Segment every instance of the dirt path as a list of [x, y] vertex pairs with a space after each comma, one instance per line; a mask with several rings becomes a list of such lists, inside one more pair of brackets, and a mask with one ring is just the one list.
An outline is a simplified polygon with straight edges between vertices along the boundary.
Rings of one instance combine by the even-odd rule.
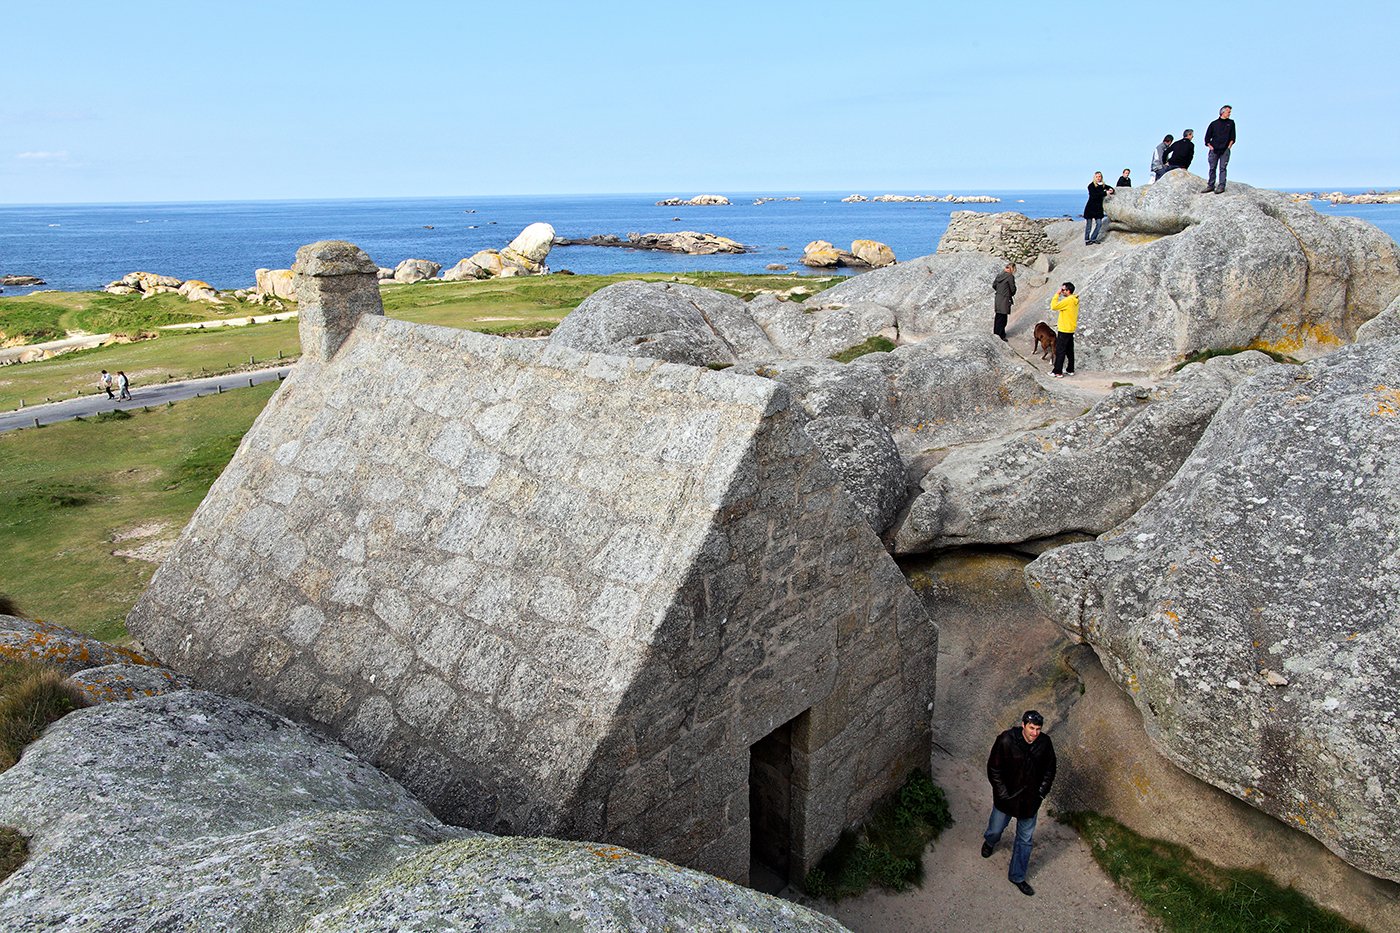
[[1125, 933], [1157, 929], [1130, 897], [1116, 887], [1094, 863], [1088, 849], [1074, 830], [1043, 814], [1038, 822], [1028, 881], [1037, 889], [1034, 898], [1023, 895], [1006, 879], [1014, 823], [991, 858], [983, 860], [979, 851], [991, 796], [982, 770], [935, 750], [934, 779], [948, 795], [955, 822], [924, 857], [926, 880], [922, 888], [901, 894], [874, 893], [835, 904], [815, 904], [857, 933], [933, 931], [986, 931], [1039, 933], [1074, 930], [1089, 933]]

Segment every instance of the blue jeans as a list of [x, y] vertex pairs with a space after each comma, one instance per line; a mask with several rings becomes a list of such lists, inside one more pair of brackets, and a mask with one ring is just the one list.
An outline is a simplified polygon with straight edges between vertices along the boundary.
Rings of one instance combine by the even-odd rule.
[[1099, 218], [1085, 218], [1085, 243], [1095, 242], [1099, 239], [1099, 235], [1105, 219], [1101, 217]]
[[[1019, 883], [1025, 880], [1033, 843], [1033, 835], [1037, 821], [1038, 815], [1034, 814], [1030, 817], [1016, 818], [1015, 840], [1008, 875], [1009, 880], [1013, 883]], [[994, 807], [984, 837], [989, 844], [996, 845], [1012, 817]]]
[[1208, 149], [1208, 164], [1209, 168], [1208, 187], [1217, 188], [1217, 168], [1218, 170], [1218, 190], [1222, 190], [1226, 187], [1227, 168], [1231, 150], [1228, 147], [1222, 150]]

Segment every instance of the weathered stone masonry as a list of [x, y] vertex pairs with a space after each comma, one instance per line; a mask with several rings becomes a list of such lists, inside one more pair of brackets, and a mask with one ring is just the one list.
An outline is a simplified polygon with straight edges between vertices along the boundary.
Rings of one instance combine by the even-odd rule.
[[[444, 818], [476, 828], [611, 841], [744, 882], [750, 874], [750, 793], [760, 806], [761, 849], [797, 876], [915, 766], [927, 766], [937, 636], [921, 605], [802, 430], [784, 387], [772, 381], [645, 359], [626, 359], [385, 319], [379, 306], [372, 262], [350, 243], [320, 243], [297, 254], [303, 361], [258, 419], [128, 620], [131, 629], [157, 656], [210, 688], [237, 693], [320, 725], [402, 781]], [[783, 784], [751, 788], [750, 749], [763, 742], [753, 780]]]

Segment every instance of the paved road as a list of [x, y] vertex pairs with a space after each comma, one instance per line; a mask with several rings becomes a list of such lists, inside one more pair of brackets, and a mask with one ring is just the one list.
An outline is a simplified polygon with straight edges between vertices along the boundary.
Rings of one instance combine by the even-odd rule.
[[108, 411], [158, 405], [223, 391], [229, 391], [283, 378], [292, 371], [290, 366], [182, 381], [135, 387], [131, 390], [132, 398], [128, 401], [109, 400], [103, 392], [66, 401], [33, 406], [0, 414], [0, 432], [35, 426], [35, 419], [41, 425], [94, 415]]

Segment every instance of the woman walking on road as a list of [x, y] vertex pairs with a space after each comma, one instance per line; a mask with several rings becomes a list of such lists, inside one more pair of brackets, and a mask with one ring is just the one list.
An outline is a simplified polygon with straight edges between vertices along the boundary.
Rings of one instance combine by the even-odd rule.
[[1099, 243], [1105, 217], [1104, 204], [1105, 198], [1114, 194], [1114, 188], [1104, 183], [1102, 172], [1095, 172], [1092, 180], [1088, 186], [1088, 197], [1083, 213], [1085, 221], [1085, 245], [1093, 245]]

